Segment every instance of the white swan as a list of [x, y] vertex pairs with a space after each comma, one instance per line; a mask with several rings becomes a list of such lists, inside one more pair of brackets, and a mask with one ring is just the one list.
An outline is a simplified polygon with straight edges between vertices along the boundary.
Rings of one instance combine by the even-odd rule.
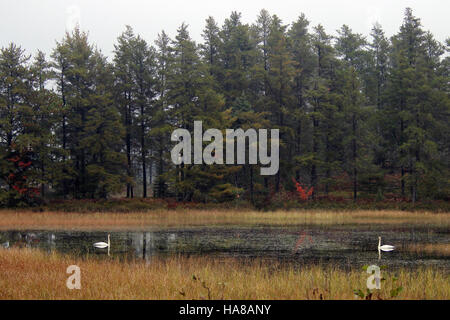
[[108, 240], [107, 244], [106, 242], [98, 242], [93, 244], [94, 247], [99, 248], [109, 248], [110, 246], [110, 234], [108, 234]]
[[384, 251], [388, 252], [386, 251], [392, 251], [396, 248], [394, 246], [390, 245], [381, 245], [381, 237], [379, 236], [378, 250]]

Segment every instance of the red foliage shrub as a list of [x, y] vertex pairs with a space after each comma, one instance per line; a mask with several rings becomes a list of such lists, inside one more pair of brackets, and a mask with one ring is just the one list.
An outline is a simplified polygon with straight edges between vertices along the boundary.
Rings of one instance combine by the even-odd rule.
[[293, 178], [292, 179], [294, 183], [295, 183], [297, 192], [301, 200], [305, 201], [309, 199], [312, 195], [314, 190], [314, 187], [311, 187], [307, 192], [306, 188], [303, 188], [302, 185]]

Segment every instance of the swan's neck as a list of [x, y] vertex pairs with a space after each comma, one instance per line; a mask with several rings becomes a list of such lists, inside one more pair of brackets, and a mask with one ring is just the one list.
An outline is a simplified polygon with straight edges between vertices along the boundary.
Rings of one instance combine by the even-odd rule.
[[108, 248], [110, 245], [110, 236], [108, 233]]
[[381, 238], [379, 238], [378, 247], [379, 249], [381, 246]]

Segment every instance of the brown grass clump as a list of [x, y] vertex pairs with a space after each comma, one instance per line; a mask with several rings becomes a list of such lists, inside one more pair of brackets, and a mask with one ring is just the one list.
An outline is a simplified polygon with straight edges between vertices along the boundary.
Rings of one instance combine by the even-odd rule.
[[137, 229], [155, 226], [181, 226], [238, 224], [243, 225], [269, 224], [274, 225], [303, 224], [372, 224], [376, 223], [389, 224], [407, 223], [412, 224], [429, 224], [450, 225], [450, 214], [446, 213], [419, 212], [362, 210], [358, 211], [327, 211], [323, 210], [305, 211], [279, 211], [263, 212], [259, 211], [219, 210], [178, 209], [174, 210], [155, 210], [146, 212], [116, 213], [105, 212], [99, 213], [36, 212], [20, 210], [0, 210], [0, 229], [6, 230], [11, 228], [16, 229], [89, 229], [104, 230]]
[[[49, 254], [33, 249], [0, 250], [0, 299], [355, 299], [353, 290], [360, 288], [365, 290], [368, 274], [363, 271], [343, 271], [332, 267], [310, 266], [297, 270], [279, 265], [269, 265], [260, 260], [245, 263], [232, 259], [214, 259], [207, 257], [188, 257], [156, 258], [149, 263], [141, 261], [131, 262], [122, 262], [114, 259], [100, 260], [93, 258], [74, 258], [53, 253]], [[450, 299], [450, 286], [448, 274], [441, 270], [430, 268], [421, 268], [415, 271], [400, 270], [395, 272], [396, 279], [395, 286], [401, 285], [403, 289], [396, 299]], [[66, 286], [66, 281], [69, 276], [66, 272], [67, 266], [76, 264], [81, 268], [81, 290], [69, 290]], [[394, 273], [382, 270], [382, 276], [388, 280], [382, 282], [382, 289], [377, 293], [377, 297], [383, 299], [389, 298], [393, 284], [390, 280]]]
[[421, 253], [436, 254], [442, 256], [446, 256], [446, 257], [450, 256], [450, 244], [440, 243], [430, 243], [426, 244], [411, 244], [406, 247], [402, 250], [417, 253]]

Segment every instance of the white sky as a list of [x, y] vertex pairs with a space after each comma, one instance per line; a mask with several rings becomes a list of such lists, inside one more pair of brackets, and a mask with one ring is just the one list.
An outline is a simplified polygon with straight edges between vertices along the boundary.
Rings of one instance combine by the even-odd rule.
[[221, 27], [225, 18], [229, 17], [231, 11], [241, 12], [243, 23], [253, 23], [261, 9], [265, 8], [272, 14], [277, 14], [285, 24], [293, 23], [303, 11], [313, 26], [321, 23], [329, 33], [334, 34], [343, 24], [347, 24], [356, 32], [369, 36], [373, 22], [378, 21], [383, 27], [388, 36], [395, 34], [402, 23], [404, 8], [412, 7], [415, 16], [420, 17], [425, 30], [430, 30], [440, 42], [444, 42], [449, 35], [450, 0], [444, 0], [315, 0], [219, 0], [126, 0], [0, 0], [0, 47], [7, 46], [10, 42], [14, 42], [33, 54], [40, 49], [49, 55], [56, 41], [62, 38], [66, 29], [72, 27], [78, 22], [82, 29], [89, 32], [91, 42], [97, 44], [104, 54], [111, 57], [114, 43], [127, 24], [131, 25], [135, 31], [152, 44], [159, 32], [164, 29], [172, 38], [175, 34], [177, 28], [183, 21], [190, 25], [189, 30], [193, 39], [202, 42], [201, 34], [208, 16], [213, 16]]

